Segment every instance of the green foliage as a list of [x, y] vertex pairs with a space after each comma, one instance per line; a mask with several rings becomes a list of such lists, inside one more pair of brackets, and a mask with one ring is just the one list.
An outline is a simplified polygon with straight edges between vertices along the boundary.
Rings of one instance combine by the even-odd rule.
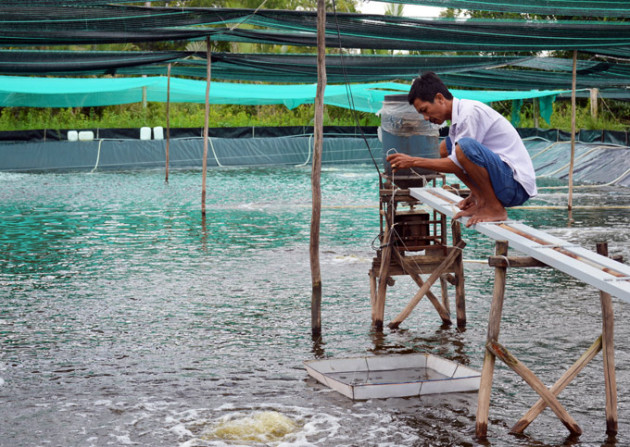
[[[588, 100], [578, 100], [576, 110], [576, 129], [599, 130], [628, 130], [630, 127], [630, 122], [627, 117], [630, 117], [630, 106], [626, 103], [622, 101], [610, 101], [602, 102], [601, 99], [597, 118], [592, 117]], [[553, 114], [552, 112], [550, 123], [545, 122], [543, 118], [538, 118], [538, 127], [556, 129], [567, 131], [571, 131], [571, 106], [570, 101], [563, 100], [557, 101], [553, 105]], [[533, 116], [533, 108], [531, 103], [526, 103], [521, 110], [521, 122], [520, 127], [535, 127]], [[509, 114], [505, 115], [509, 118]]]
[[[146, 109], [140, 104], [119, 105], [103, 107], [54, 109], [50, 108], [4, 108], [0, 110], [0, 131], [38, 129], [75, 129], [152, 127], [166, 125], [166, 105], [162, 103], [148, 103]], [[313, 126], [314, 105], [301, 105], [291, 111], [280, 105], [249, 106], [237, 105], [210, 105], [209, 123], [210, 127], [268, 126]], [[170, 105], [170, 127], [203, 127], [205, 114], [203, 104], [182, 103]], [[339, 125], [352, 126], [357, 124], [357, 119], [362, 126], [377, 126], [380, 121], [379, 117], [368, 113], [358, 112], [356, 119], [351, 111], [332, 106], [325, 107], [324, 125]]]

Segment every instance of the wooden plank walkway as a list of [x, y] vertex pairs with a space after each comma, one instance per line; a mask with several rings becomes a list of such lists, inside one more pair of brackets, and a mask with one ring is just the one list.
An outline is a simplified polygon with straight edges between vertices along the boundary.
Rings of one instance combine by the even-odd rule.
[[[623, 264], [594, 252], [518, 222], [512, 221], [503, 222], [486, 222], [474, 224], [471, 228], [497, 241], [502, 240], [508, 241], [511, 247], [577, 279], [591, 285], [624, 301], [630, 303], [630, 266]], [[410, 188], [411, 196], [438, 211], [452, 218], [460, 210], [455, 206], [462, 198], [444, 189], [438, 188]], [[467, 223], [468, 217], [458, 219], [463, 223]]]

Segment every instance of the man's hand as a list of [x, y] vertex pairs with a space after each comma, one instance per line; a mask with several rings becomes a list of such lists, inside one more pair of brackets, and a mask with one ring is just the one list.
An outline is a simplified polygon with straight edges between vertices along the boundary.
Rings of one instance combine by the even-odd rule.
[[417, 158], [406, 154], [400, 153], [395, 153], [387, 156], [387, 161], [390, 163], [393, 170], [396, 171], [396, 170], [410, 168], [416, 166]]

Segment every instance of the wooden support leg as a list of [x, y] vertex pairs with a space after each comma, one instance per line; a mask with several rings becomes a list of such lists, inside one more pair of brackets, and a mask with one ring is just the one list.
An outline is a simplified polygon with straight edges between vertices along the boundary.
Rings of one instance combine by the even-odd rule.
[[[558, 396], [565, 388], [577, 375], [596, 355], [602, 348], [602, 336], [600, 336], [578, 360], [562, 376], [549, 390], [554, 396]], [[529, 410], [512, 428], [509, 432], [520, 435], [547, 406], [544, 400], [541, 398]]]
[[555, 395], [523, 364], [496, 341], [489, 341], [487, 345], [487, 349], [502, 360], [509, 367], [518, 374], [535, 390], [558, 417], [568, 430], [575, 435], [579, 435], [583, 432], [575, 420], [569, 414], [557, 399]]
[[[602, 328], [604, 373], [606, 396], [606, 433], [612, 436], [616, 435], [618, 430], [617, 398], [616, 379], [614, 356], [614, 313], [610, 294], [600, 291], [600, 299], [602, 310], [603, 330]], [[608, 256], [608, 248], [606, 243], [597, 243], [597, 252], [602, 255]]]
[[369, 275], [370, 293], [370, 301], [372, 312], [372, 321], [375, 321], [376, 312], [377, 292], [377, 277], [374, 268], [371, 268], [368, 274]]
[[441, 293], [442, 301], [442, 305], [450, 315], [450, 306], [448, 292], [448, 287], [447, 274], [444, 274], [440, 276]]
[[402, 321], [408, 317], [411, 312], [426, 293], [435, 282], [451, 265], [461, 250], [466, 245], [464, 241], [460, 241], [458, 245], [451, 250], [451, 251], [429, 277], [409, 303], [397, 317], [389, 323], [389, 327], [393, 329], [398, 327]]
[[381, 263], [380, 267], [375, 309], [373, 313], [373, 325], [375, 330], [382, 331], [383, 327], [385, 306], [386, 292], [388, 281], [392, 250], [390, 242], [391, 242], [391, 232], [389, 228], [386, 228], [383, 240], [383, 247], [381, 253]]
[[[478, 399], [478, 405], [476, 417], [476, 436], [479, 438], [486, 438], [487, 432], [490, 399], [495, 361], [495, 357], [493, 353], [486, 349], [482, 369]], [[505, 289], [506, 275], [507, 267], [495, 267], [495, 275], [493, 295], [489, 318], [487, 337], [487, 341], [497, 341], [499, 336], [500, 326]], [[507, 256], [508, 250], [508, 243], [505, 241], [496, 241], [495, 252], [496, 256]]]
[[[464, 277], [463, 258], [463, 253], [460, 252], [454, 263], [454, 271], [457, 282], [456, 285], [456, 293], [455, 297], [456, 301], [456, 308], [457, 326], [462, 328], [466, 326], [465, 288], [464, 285], [465, 281]], [[453, 244], [456, 245], [461, 241], [461, 225], [459, 221], [452, 221], [452, 228]]]

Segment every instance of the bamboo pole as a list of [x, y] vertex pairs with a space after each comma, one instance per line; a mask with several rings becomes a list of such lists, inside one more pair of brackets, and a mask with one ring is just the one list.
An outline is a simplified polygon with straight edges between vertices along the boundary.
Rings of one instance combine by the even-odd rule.
[[444, 274], [440, 275], [440, 285], [441, 289], [442, 305], [450, 315], [450, 305], [448, 293], [448, 286], [447, 275], [449, 274]]
[[[602, 337], [601, 335], [578, 360], [563, 374], [549, 390], [554, 396], [558, 396], [579, 373], [597, 354], [602, 348]], [[541, 397], [516, 424], [511, 428], [510, 433], [521, 434], [547, 406], [546, 402]]]
[[[602, 319], [603, 357], [606, 400], [606, 433], [609, 435], [616, 435], [618, 430], [617, 397], [615, 364], [614, 359], [614, 313], [610, 294], [600, 291], [600, 299], [602, 311]], [[605, 242], [597, 243], [597, 252], [604, 256], [608, 256], [608, 247]]]
[[203, 136], [204, 134], [202, 169], [202, 193], [201, 202], [202, 215], [206, 216], [206, 190], [207, 168], [208, 141], [209, 133], [209, 96], [211, 80], [211, 52], [210, 37], [207, 37], [206, 42], [207, 74], [205, 96], [205, 106], [204, 127]]
[[591, 88], [590, 91], [590, 112], [591, 116], [594, 120], [597, 119], [598, 113], [598, 99], [599, 89], [597, 88]]
[[576, 121], [576, 102], [577, 68], [577, 50], [574, 50], [573, 54], [572, 77], [571, 109], [571, 149], [570, 158], [569, 175], [568, 210], [572, 210], [573, 190], [573, 173], [574, 169], [575, 147]]
[[[486, 349], [485, 353], [480, 382], [478, 398], [478, 405], [476, 417], [476, 436], [485, 440], [487, 433], [490, 399], [493, 377], [495, 361], [495, 355], [490, 351]], [[507, 267], [495, 267], [495, 274], [493, 294], [489, 318], [487, 337], [488, 342], [498, 340], [504, 299]], [[495, 245], [495, 256], [507, 256], [508, 250], [508, 245], [507, 241], [497, 241]]]
[[384, 320], [384, 313], [387, 289], [392, 250], [391, 243], [392, 229], [387, 215], [385, 215], [385, 222], [384, 233], [382, 243], [381, 256], [379, 274], [379, 280], [376, 295], [376, 300], [375, 305], [372, 310], [372, 322], [373, 326], [376, 331], [382, 331]]
[[312, 212], [310, 236], [310, 258], [312, 282], [311, 315], [312, 336], [318, 338], [321, 334], [321, 309], [322, 287], [319, 253], [320, 225], [321, 217], [321, 162], [323, 143], [323, 102], [326, 83], [325, 44], [326, 11], [325, 0], [317, 0], [317, 72], [318, 76], [315, 103], [314, 132], [314, 141], [311, 182], [312, 188]]
[[[455, 289], [456, 318], [458, 327], [462, 328], [466, 326], [465, 286], [465, 282], [463, 262], [463, 251], [460, 251], [454, 262], [454, 271], [456, 280]], [[452, 221], [452, 235], [453, 245], [457, 245], [461, 240], [461, 225], [459, 221]]]
[[557, 399], [555, 395], [542, 383], [538, 377], [504, 347], [496, 341], [488, 341], [486, 349], [502, 360], [505, 364], [522, 377], [524, 381], [530, 385], [541, 397], [557, 416], [569, 431], [575, 435], [579, 435], [583, 432], [575, 420], [569, 414]]
[[171, 70], [171, 64], [169, 63], [167, 67], [167, 87], [166, 110], [166, 138], [165, 171], [165, 182], [168, 183], [169, 177], [169, 172], [170, 132], [170, 92]]

